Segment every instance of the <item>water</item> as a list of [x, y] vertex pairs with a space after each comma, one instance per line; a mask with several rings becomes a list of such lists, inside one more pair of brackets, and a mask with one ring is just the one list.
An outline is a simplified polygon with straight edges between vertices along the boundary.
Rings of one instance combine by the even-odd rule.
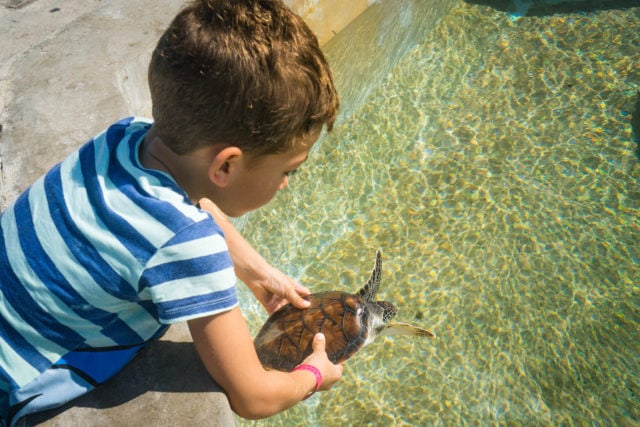
[[[248, 220], [243, 232], [268, 259], [315, 291], [331, 289], [357, 290], [367, 278], [377, 247], [384, 251], [381, 296], [396, 303], [399, 319], [431, 327], [439, 339], [381, 338], [346, 363], [343, 380], [335, 388], [262, 423], [238, 420], [239, 425], [379, 426], [462, 425], [640, 425], [640, 169], [631, 132], [631, 116], [640, 84], [640, 8], [518, 18], [490, 7], [464, 4], [454, 10], [421, 45], [409, 53], [356, 113], [318, 147], [287, 190]], [[267, 316], [247, 296], [243, 308], [255, 333]]]

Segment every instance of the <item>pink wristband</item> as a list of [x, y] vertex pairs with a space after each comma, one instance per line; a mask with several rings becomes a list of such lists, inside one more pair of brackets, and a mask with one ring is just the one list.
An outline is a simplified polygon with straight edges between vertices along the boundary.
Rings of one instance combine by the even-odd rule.
[[315, 389], [308, 394], [303, 400], [310, 398], [313, 394], [319, 390], [323, 380], [322, 376], [319, 370], [315, 367], [311, 365], [305, 364], [301, 364], [296, 366], [293, 371], [304, 370], [311, 372], [315, 375], [316, 379], [316, 385]]

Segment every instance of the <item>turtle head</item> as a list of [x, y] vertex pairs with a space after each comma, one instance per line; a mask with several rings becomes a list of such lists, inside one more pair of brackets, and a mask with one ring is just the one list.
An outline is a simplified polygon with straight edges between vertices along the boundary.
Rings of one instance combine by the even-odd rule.
[[386, 324], [395, 316], [397, 311], [395, 307], [392, 303], [385, 301], [379, 301], [374, 303], [381, 308], [382, 312], [382, 320], [384, 324]]
[[396, 314], [396, 309], [390, 302], [384, 301], [376, 301], [367, 303], [368, 310], [370, 315], [369, 318], [370, 323], [369, 325], [372, 331], [376, 332], [370, 336], [372, 337], [384, 330], [387, 324]]
[[369, 329], [369, 335], [365, 344], [365, 345], [371, 342], [375, 336], [381, 333], [386, 328], [387, 324], [396, 314], [396, 309], [390, 302], [384, 301], [375, 301], [371, 302], [366, 302], [366, 307], [364, 311], [368, 313], [368, 316], [366, 316]]

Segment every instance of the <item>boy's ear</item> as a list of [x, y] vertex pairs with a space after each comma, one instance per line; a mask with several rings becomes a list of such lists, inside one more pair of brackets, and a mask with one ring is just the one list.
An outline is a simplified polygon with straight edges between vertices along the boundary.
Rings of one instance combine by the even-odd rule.
[[240, 148], [233, 146], [229, 146], [219, 151], [214, 157], [209, 167], [209, 178], [211, 182], [220, 187], [226, 187], [230, 181], [232, 174], [236, 171], [239, 166], [243, 153]]

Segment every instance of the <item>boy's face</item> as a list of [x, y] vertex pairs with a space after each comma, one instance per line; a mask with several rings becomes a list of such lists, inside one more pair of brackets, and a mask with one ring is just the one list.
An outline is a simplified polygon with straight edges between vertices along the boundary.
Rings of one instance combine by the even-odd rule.
[[302, 139], [295, 149], [286, 152], [261, 156], [254, 158], [245, 155], [240, 163], [228, 192], [224, 206], [220, 206], [227, 215], [236, 217], [263, 206], [273, 198], [277, 192], [288, 185], [290, 175], [306, 160], [313, 145], [320, 134], [320, 130], [311, 132]]

